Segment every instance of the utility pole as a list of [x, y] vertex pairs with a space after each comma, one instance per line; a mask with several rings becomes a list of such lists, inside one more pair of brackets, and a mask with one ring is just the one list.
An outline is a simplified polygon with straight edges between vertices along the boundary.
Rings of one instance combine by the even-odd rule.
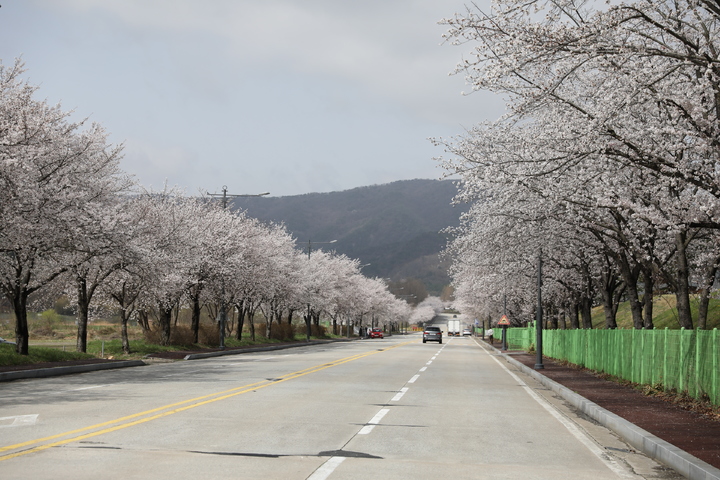
[[[219, 316], [219, 349], [225, 349], [225, 331], [227, 320], [227, 307], [225, 297], [225, 289], [224, 278], [221, 282], [221, 300]], [[218, 197], [222, 198], [222, 205], [223, 211], [227, 209], [228, 198], [249, 197], [262, 197], [270, 194], [269, 192], [265, 192], [258, 194], [227, 194], [227, 185], [223, 185], [222, 190], [222, 194], [215, 194], [207, 192], [207, 195], [211, 197]]]

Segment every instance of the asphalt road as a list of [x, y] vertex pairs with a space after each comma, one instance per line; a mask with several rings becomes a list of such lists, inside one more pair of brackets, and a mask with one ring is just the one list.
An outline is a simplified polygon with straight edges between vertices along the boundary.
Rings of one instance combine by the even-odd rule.
[[422, 343], [419, 334], [410, 336], [339, 343], [274, 352], [232, 356], [41, 379], [13, 381], [0, 385], [0, 479], [15, 479], [314, 479], [535, 479], [682, 478], [634, 451], [604, 428], [582, 419], [541, 386], [513, 371], [470, 337], [446, 339], [444, 344]]

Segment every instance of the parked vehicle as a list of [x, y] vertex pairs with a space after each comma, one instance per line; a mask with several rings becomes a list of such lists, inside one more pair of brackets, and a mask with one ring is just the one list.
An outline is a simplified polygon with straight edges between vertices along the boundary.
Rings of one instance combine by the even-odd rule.
[[434, 326], [429, 326], [424, 329], [423, 334], [423, 343], [426, 343], [428, 341], [438, 341], [441, 345], [442, 341], [442, 331], [440, 327]]
[[376, 327], [372, 329], [370, 333], [370, 338], [380, 338], [380, 339], [384, 338], [382, 329], [377, 327]]

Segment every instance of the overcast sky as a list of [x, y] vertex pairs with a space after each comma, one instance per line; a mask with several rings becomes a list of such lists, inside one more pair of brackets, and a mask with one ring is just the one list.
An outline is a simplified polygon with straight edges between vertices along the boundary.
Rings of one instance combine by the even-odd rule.
[[110, 133], [112, 143], [125, 143], [124, 169], [146, 186], [179, 185], [192, 195], [200, 191], [218, 192], [226, 184], [230, 193], [247, 194], [268, 191], [274, 196], [334, 191], [410, 178], [440, 178], [444, 173], [431, 158], [444, 153], [429, 142], [428, 137], [450, 137], [485, 119], [495, 119], [505, 111], [501, 100], [483, 92], [467, 96], [463, 77], [448, 75], [471, 47], [442, 44], [441, 34], [447, 29], [437, 21], [466, 9], [462, 0], [5, 0], [0, 9], [0, 57], [6, 66], [21, 56], [28, 70], [25, 77], [40, 87], [39, 96], [102, 124]]

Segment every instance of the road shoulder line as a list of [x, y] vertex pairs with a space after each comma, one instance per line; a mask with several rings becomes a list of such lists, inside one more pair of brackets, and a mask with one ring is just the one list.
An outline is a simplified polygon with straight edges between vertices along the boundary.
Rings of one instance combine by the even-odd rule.
[[692, 480], [720, 480], [720, 470], [658, 437], [576, 393], [536, 371], [528, 367], [509, 356], [488, 345], [482, 345], [476, 341], [481, 348], [487, 349], [492, 348], [496, 354], [555, 393], [561, 396], [574, 407], [602, 425], [616, 433], [629, 444], [651, 458], [667, 465], [682, 475]]

